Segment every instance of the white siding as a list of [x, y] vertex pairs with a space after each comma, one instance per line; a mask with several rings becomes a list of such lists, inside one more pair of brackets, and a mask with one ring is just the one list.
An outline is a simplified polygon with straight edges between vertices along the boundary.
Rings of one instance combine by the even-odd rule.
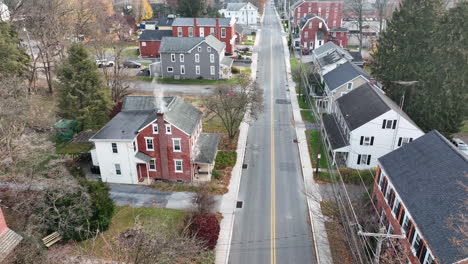
[[238, 11], [227, 11], [225, 8], [218, 11], [225, 16], [227, 18], [233, 18], [235, 19], [237, 24], [257, 24], [259, 17], [258, 9], [251, 4], [250, 3]]
[[[117, 183], [134, 184], [138, 184], [138, 179], [136, 167], [135, 157], [135, 153], [133, 150], [133, 146], [132, 141], [124, 142], [101, 141], [99, 142], [95, 142], [96, 154], [103, 182]], [[121, 175], [116, 175], [115, 168], [114, 164], [120, 164], [121, 171]], [[118, 153], [113, 153], [112, 150], [111, 143], [116, 143], [117, 145]]]

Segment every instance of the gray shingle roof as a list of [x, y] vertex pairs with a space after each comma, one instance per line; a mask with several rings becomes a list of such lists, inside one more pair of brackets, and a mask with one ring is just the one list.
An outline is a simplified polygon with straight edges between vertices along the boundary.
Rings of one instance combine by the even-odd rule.
[[335, 50], [333, 50], [333, 51], [326, 55], [321, 57], [317, 59], [318, 64], [322, 67], [324, 67], [328, 65], [333, 64], [341, 60], [342, 60], [343, 56]]
[[461, 184], [468, 185], [468, 160], [446, 139], [436, 131], [431, 131], [425, 135], [378, 159], [380, 163], [407, 209], [413, 218], [417, 227], [440, 263], [454, 263], [468, 256], [461, 251], [461, 246], [448, 241], [452, 238], [463, 239], [463, 235], [448, 227], [448, 216], [462, 214], [467, 215], [466, 202], [467, 194]]
[[170, 30], [144, 30], [137, 40], [142, 41], [161, 41], [163, 37], [170, 36], [172, 36], [172, 31]]
[[184, 53], [187, 52], [204, 40], [204, 38], [202, 37], [164, 37], [162, 40], [160, 48], [160, 53], [171, 52], [180, 52]]
[[349, 144], [345, 139], [333, 115], [328, 114], [324, 114], [323, 117], [323, 123], [329, 140], [332, 148], [333, 150], [341, 148], [345, 146], [350, 145]]
[[341, 47], [337, 46], [334, 42], [326, 42], [325, 44], [313, 50], [313, 54], [317, 57], [319, 57], [326, 54], [327, 53], [337, 49]]
[[[161, 107], [157, 106], [155, 97], [151, 96], [127, 96], [124, 100], [122, 111], [111, 120], [99, 131], [90, 140], [131, 140], [135, 138], [139, 130], [144, 127], [157, 118], [157, 112]], [[186, 133], [191, 135], [201, 119], [202, 113], [196, 108], [179, 97], [161, 97], [166, 106], [164, 112], [164, 119]]]
[[206, 37], [205, 38], [205, 42], [209, 45], [216, 50], [217, 50], [218, 54], [221, 54], [226, 45], [225, 43], [220, 41], [215, 37], [211, 35], [210, 35]]
[[217, 148], [220, 137], [219, 134], [215, 134], [201, 133], [198, 138], [194, 150], [194, 162], [198, 163], [207, 164], [211, 164], [214, 162], [217, 151]]
[[171, 26], [173, 23], [175, 19], [174, 18], [162, 17], [164, 18], [160, 18], [157, 24], [157, 26]]
[[221, 60], [221, 64], [227, 66], [227, 67], [231, 67], [232, 66], [234, 61], [233, 59], [226, 56]]
[[149, 163], [152, 158], [153, 157], [143, 152], [140, 152], [139, 150], [139, 152], [135, 154], [135, 157], [145, 162]]
[[[222, 26], [230, 26], [230, 19], [226, 18], [196, 18], [198, 27], [199, 26], [216, 26], [216, 19], [219, 19], [219, 25]], [[173, 22], [172, 26], [194, 26], [194, 18], [175, 18], [174, 22]]]
[[246, 3], [228, 3], [226, 9], [228, 11], [238, 11], [246, 5], [248, 4]]
[[359, 76], [362, 76], [369, 80], [371, 78], [369, 74], [359, 67], [349, 62], [348, 62], [339, 66], [333, 70], [324, 75], [323, 78], [328, 87], [331, 91], [352, 80]]

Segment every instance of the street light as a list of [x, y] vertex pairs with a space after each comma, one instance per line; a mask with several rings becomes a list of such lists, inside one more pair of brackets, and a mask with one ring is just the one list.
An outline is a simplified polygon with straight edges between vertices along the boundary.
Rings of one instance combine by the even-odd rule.
[[[319, 172], [319, 167], [321, 156], [321, 155], [322, 154], [318, 153], [317, 157], [316, 172], [317, 176]], [[318, 148], [319, 150], [320, 152], [320, 147]], [[320, 141], [319, 144], [320, 146]]]

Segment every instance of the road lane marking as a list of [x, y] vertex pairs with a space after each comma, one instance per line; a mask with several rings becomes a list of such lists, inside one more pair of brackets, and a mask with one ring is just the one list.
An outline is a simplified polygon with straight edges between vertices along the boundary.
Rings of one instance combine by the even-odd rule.
[[273, 61], [273, 42], [272, 37], [273, 31], [270, 27], [271, 32], [270, 37], [270, 96], [271, 111], [270, 130], [271, 134], [270, 138], [271, 152], [271, 186], [271, 264], [276, 264], [276, 215], [275, 192], [275, 144], [274, 121], [274, 88], [273, 83], [272, 76], [274, 76], [272, 59]]

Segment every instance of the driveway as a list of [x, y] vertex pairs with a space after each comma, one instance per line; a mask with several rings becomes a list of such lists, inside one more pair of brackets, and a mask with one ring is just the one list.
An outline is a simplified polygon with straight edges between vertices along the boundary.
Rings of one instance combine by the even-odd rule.
[[[192, 199], [195, 193], [187, 192], [165, 192], [147, 186], [141, 185], [113, 184], [112, 183], [108, 185], [111, 187], [110, 194], [116, 205], [121, 206], [127, 205], [134, 207], [152, 207], [167, 208], [185, 210], [193, 210]], [[215, 196], [216, 203], [214, 211], [218, 211], [219, 206], [220, 196]]]
[[215, 90], [216, 85], [211, 85], [207, 84], [203, 85], [193, 84], [166, 84], [156, 83], [141, 81], [134, 81], [130, 82], [131, 87], [130, 93], [147, 94], [152, 94], [165, 95], [194, 96], [206, 96], [211, 94]]

